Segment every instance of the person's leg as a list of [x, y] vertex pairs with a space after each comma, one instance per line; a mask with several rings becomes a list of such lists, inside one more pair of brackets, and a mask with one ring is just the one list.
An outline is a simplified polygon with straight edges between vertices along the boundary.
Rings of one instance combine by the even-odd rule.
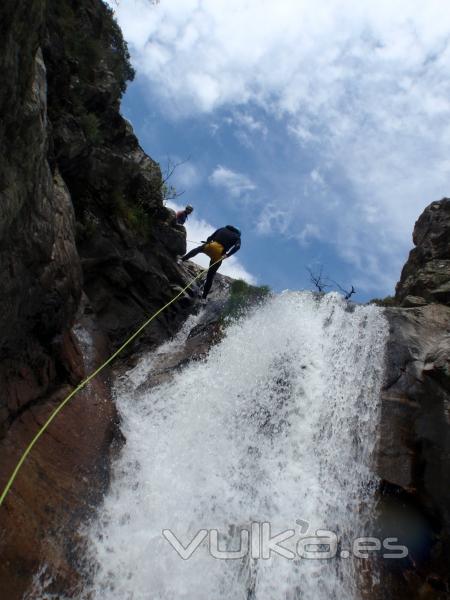
[[202, 295], [203, 299], [206, 299], [208, 294], [210, 290], [216, 273], [220, 267], [222, 263], [222, 260], [221, 260], [215, 264], [213, 260], [211, 260], [210, 266], [204, 286]]
[[182, 257], [181, 258], [182, 261], [185, 261], [190, 259], [191, 258], [192, 258], [203, 251], [204, 247], [204, 245], [202, 245], [193, 249]]

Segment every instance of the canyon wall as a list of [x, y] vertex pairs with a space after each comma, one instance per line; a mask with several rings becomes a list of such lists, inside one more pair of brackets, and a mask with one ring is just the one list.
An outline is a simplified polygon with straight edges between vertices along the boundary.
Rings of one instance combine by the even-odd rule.
[[378, 455], [378, 469], [382, 482], [380, 504], [380, 524], [382, 535], [398, 536], [409, 547], [409, 556], [401, 561], [394, 560], [385, 562], [382, 566], [383, 598], [448, 598], [450, 594], [450, 582], [448, 568], [450, 561], [450, 288], [450, 200], [445, 198], [429, 205], [418, 219], [413, 232], [414, 247], [403, 269], [396, 291], [396, 301], [401, 306], [386, 309], [390, 330], [386, 361], [386, 380], [382, 395], [382, 416]]
[[[5, 0], [0, 7], [0, 64], [3, 82], [0, 91], [0, 144], [3, 152], [0, 161], [0, 271], [1, 275], [0, 308], [0, 486], [4, 486], [22, 452], [56, 405], [140, 324], [185, 284], [185, 273], [176, 265], [176, 255], [185, 252], [185, 230], [173, 225], [173, 213], [163, 204], [163, 184], [159, 165], [142, 151], [130, 125], [120, 114], [120, 99], [133, 72], [126, 45], [110, 10], [101, 0]], [[41, 438], [25, 464], [0, 511], [0, 586], [6, 598], [20, 598], [45, 558], [50, 572], [58, 572], [65, 592], [76, 583], [77, 555], [73, 533], [89, 514], [108, 482], [109, 455], [118, 437], [117, 419], [107, 371], [69, 404]], [[177, 329], [192, 304], [188, 295], [172, 307], [140, 337], [138, 344], [155, 345]]]

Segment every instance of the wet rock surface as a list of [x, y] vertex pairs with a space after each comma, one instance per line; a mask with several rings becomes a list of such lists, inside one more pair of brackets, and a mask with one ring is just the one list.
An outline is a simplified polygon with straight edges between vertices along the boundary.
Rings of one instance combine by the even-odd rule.
[[401, 561], [391, 561], [382, 565], [384, 598], [448, 598], [450, 593], [448, 566], [450, 562], [450, 307], [439, 304], [431, 304], [423, 307], [407, 309], [386, 309], [390, 330], [386, 361], [386, 380], [382, 395], [382, 410], [378, 454], [378, 472], [382, 479], [380, 509], [383, 533], [390, 537], [398, 536], [409, 549], [409, 556]]
[[390, 329], [386, 361], [386, 380], [382, 396], [382, 417], [377, 458], [379, 473], [382, 480], [380, 502], [380, 520], [384, 523], [383, 532], [390, 536], [398, 535], [409, 549], [409, 556], [403, 560], [382, 564], [382, 587], [386, 598], [450, 598], [450, 579], [448, 569], [450, 562], [450, 200], [445, 198], [429, 205], [416, 222], [413, 234], [414, 249], [410, 253], [396, 288], [396, 301], [405, 308], [386, 308]]
[[[0, 577], [2, 598], [21, 598], [30, 587], [32, 577], [39, 573], [49, 584], [46, 591], [62, 596], [76, 589], [82, 550], [82, 540], [77, 532], [82, 522], [89, 517], [108, 486], [110, 458], [118, 444], [118, 419], [110, 393], [110, 376], [108, 369], [73, 398], [41, 437], [26, 460], [0, 512]], [[1, 443], [0, 481], [6, 482], [23, 451], [52, 412], [83, 378], [105, 360], [109, 342], [89, 314], [81, 314], [72, 327], [61, 336], [59, 360], [71, 375], [66, 384], [53, 387], [52, 393], [47, 393], [16, 414]], [[37, 591], [33, 598], [41, 597]]]
[[[185, 230], [173, 224], [173, 212], [164, 207], [160, 166], [143, 152], [129, 123], [120, 115], [120, 99], [132, 72], [123, 38], [108, 6], [99, 0], [68, 1], [6, 0], [0, 6], [0, 64], [3, 82], [0, 88], [0, 143], [3, 151], [0, 161], [0, 332], [0, 488], [4, 486], [24, 449], [56, 406], [88, 373], [186, 282], [187, 273], [176, 264], [176, 255], [185, 252]], [[78, 537], [75, 532], [99, 499], [108, 481], [110, 450], [118, 438], [114, 405], [107, 372], [65, 407], [33, 449], [0, 511], [0, 586], [2, 597], [21, 598], [35, 573], [47, 562], [46, 577], [55, 576], [54, 592], [58, 598], [75, 586]], [[195, 303], [188, 294], [149, 327], [130, 351], [159, 344], [176, 330]], [[87, 345], [76, 336], [82, 331], [89, 341]]]
[[[222, 321], [222, 314], [230, 296], [231, 279], [218, 273], [215, 278], [212, 289], [205, 304], [199, 303], [193, 314], [199, 314], [199, 318], [190, 330], [188, 335], [179, 346], [172, 347], [166, 352], [160, 351], [156, 354], [149, 375], [137, 390], [139, 392], [171, 380], [175, 374], [192, 361], [200, 360], [206, 357], [212, 346], [220, 340], [223, 334]], [[123, 361], [117, 370], [117, 374], [124, 374], [138, 359], [138, 355], [134, 355], [129, 361]], [[198, 275], [202, 270], [193, 263], [188, 262], [185, 267], [192, 278]], [[194, 294], [199, 298], [201, 291], [202, 279], [192, 287]]]

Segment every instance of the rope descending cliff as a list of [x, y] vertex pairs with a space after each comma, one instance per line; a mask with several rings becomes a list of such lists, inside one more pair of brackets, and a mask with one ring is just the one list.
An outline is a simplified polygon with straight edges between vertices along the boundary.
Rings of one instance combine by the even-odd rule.
[[85, 387], [92, 380], [97, 376], [138, 337], [145, 328], [171, 305], [175, 302], [205, 273], [212, 267], [222, 259], [219, 259], [216, 263], [212, 263], [208, 269], [201, 271], [167, 303], [152, 315], [131, 335], [126, 340], [114, 353], [73, 389], [64, 399], [52, 412], [48, 418], [38, 431], [24, 451], [19, 460], [5, 486], [0, 496], [0, 508], [3, 503], [17, 476], [25, 460], [39, 439], [47, 429], [60, 412], [73, 397]]

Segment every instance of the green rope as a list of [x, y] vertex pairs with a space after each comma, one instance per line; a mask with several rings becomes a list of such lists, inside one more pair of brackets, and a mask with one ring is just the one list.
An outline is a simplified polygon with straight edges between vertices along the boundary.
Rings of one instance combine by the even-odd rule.
[[181, 296], [205, 273], [222, 259], [219, 260], [209, 265], [208, 269], [203, 270], [196, 276], [173, 298], [170, 301], [157, 311], [134, 332], [108, 359], [73, 389], [70, 393], [55, 409], [34, 437], [23, 453], [8, 481], [0, 497], [0, 506], [2, 505], [20, 470], [27, 457], [39, 439], [51, 423], [68, 402], [118, 356], [147, 326], [158, 316]]

